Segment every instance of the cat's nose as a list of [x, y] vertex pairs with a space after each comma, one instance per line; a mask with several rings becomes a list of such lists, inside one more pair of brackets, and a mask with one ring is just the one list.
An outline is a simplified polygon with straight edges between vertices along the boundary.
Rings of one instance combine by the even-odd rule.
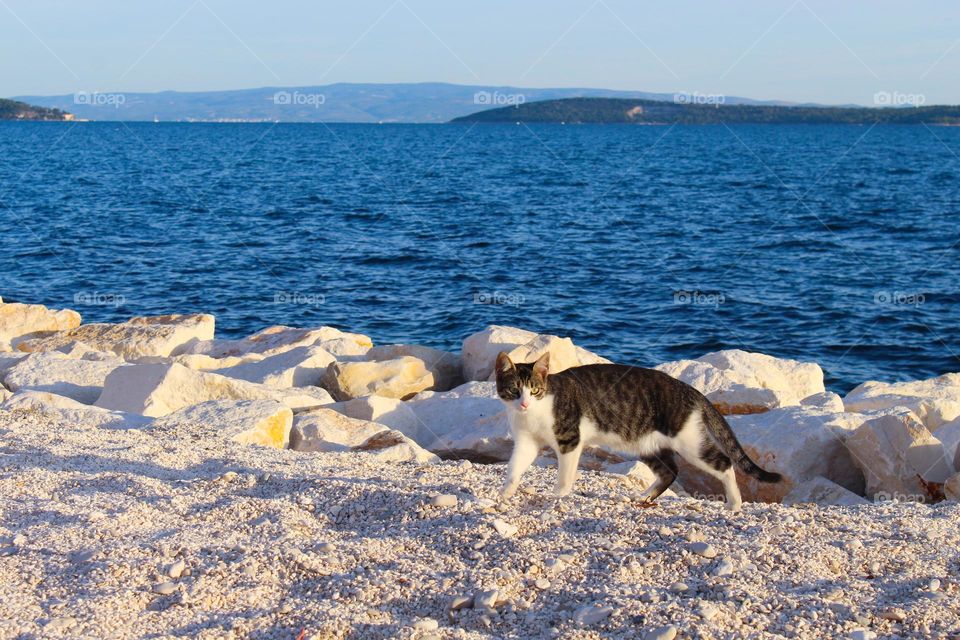
[[520, 401], [519, 405], [521, 410], [523, 410], [527, 409], [529, 405], [528, 404], [526, 401]]

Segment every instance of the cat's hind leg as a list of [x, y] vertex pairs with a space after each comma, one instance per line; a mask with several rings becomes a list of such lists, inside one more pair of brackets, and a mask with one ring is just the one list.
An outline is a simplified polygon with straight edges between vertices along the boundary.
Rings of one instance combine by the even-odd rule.
[[[726, 499], [726, 507], [735, 513], [741, 510], [742, 500], [731, 459], [717, 446], [709, 434], [702, 432], [703, 426], [698, 413], [696, 420], [692, 415], [680, 436], [674, 439], [675, 449], [685, 460], [695, 467], [720, 480], [723, 486]], [[688, 428], [698, 430], [688, 432]]]
[[678, 469], [673, 452], [667, 449], [663, 449], [653, 455], [640, 458], [657, 476], [657, 480], [646, 489], [640, 496], [642, 501], [646, 503], [652, 503], [667, 489], [671, 486], [678, 476]]
[[507, 500], [514, 495], [524, 472], [529, 468], [536, 458], [539, 451], [539, 445], [530, 434], [521, 431], [515, 435], [514, 445], [508, 465], [505, 480], [500, 495], [501, 499]]

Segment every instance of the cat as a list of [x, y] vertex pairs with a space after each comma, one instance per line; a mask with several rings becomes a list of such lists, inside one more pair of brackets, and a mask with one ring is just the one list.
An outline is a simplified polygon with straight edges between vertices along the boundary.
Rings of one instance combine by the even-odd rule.
[[586, 446], [600, 445], [638, 456], [658, 478], [640, 497], [650, 505], [676, 480], [678, 469], [674, 454], [678, 453], [693, 466], [719, 479], [723, 485], [728, 509], [739, 512], [742, 502], [733, 465], [762, 482], [775, 483], [782, 479], [779, 474], [761, 469], [744, 451], [723, 416], [701, 393], [689, 385], [657, 370], [614, 364], [597, 364], [574, 367], [557, 373], [549, 374], [549, 351], [532, 363], [515, 363], [502, 351], [496, 359], [496, 382], [498, 395], [506, 406], [514, 444], [501, 494], [501, 499], [509, 499], [516, 491], [522, 475], [534, 461], [541, 447], [548, 446], [557, 453], [559, 475], [555, 490], [556, 497], [566, 496], [572, 490], [581, 453]]

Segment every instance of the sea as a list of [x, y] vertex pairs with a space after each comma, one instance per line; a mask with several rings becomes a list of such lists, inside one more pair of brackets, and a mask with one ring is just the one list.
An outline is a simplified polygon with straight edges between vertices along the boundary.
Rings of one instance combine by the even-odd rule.
[[239, 337], [276, 323], [304, 327], [328, 325], [368, 334], [378, 343], [417, 343], [456, 351], [464, 337], [495, 323], [564, 336], [615, 361], [646, 366], [733, 348], [820, 363], [829, 388], [842, 394], [865, 380], [900, 381], [960, 370], [960, 128], [924, 126], [778, 125], [651, 126], [484, 124], [413, 125], [240, 123], [0, 122], [0, 295], [6, 300], [75, 308], [87, 322], [113, 322], [144, 314], [204, 312], [216, 315], [218, 336]]

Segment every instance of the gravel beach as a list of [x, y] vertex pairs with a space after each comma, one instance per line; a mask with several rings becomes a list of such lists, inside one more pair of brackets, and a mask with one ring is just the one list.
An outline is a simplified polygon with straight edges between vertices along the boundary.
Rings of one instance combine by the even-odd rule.
[[686, 497], [663, 498], [653, 509], [639, 509], [630, 477], [584, 471], [571, 497], [558, 501], [549, 495], [556, 469], [532, 468], [520, 493], [503, 506], [493, 502], [504, 468], [461, 461], [387, 464], [366, 453], [308, 453], [237, 444], [194, 424], [164, 424], [136, 430], [71, 424], [43, 410], [0, 410], [0, 638], [685, 638], [960, 637], [960, 503], [948, 501], [932, 505], [890, 502], [848, 507], [747, 503], [739, 515], [723, 511], [722, 504]]

